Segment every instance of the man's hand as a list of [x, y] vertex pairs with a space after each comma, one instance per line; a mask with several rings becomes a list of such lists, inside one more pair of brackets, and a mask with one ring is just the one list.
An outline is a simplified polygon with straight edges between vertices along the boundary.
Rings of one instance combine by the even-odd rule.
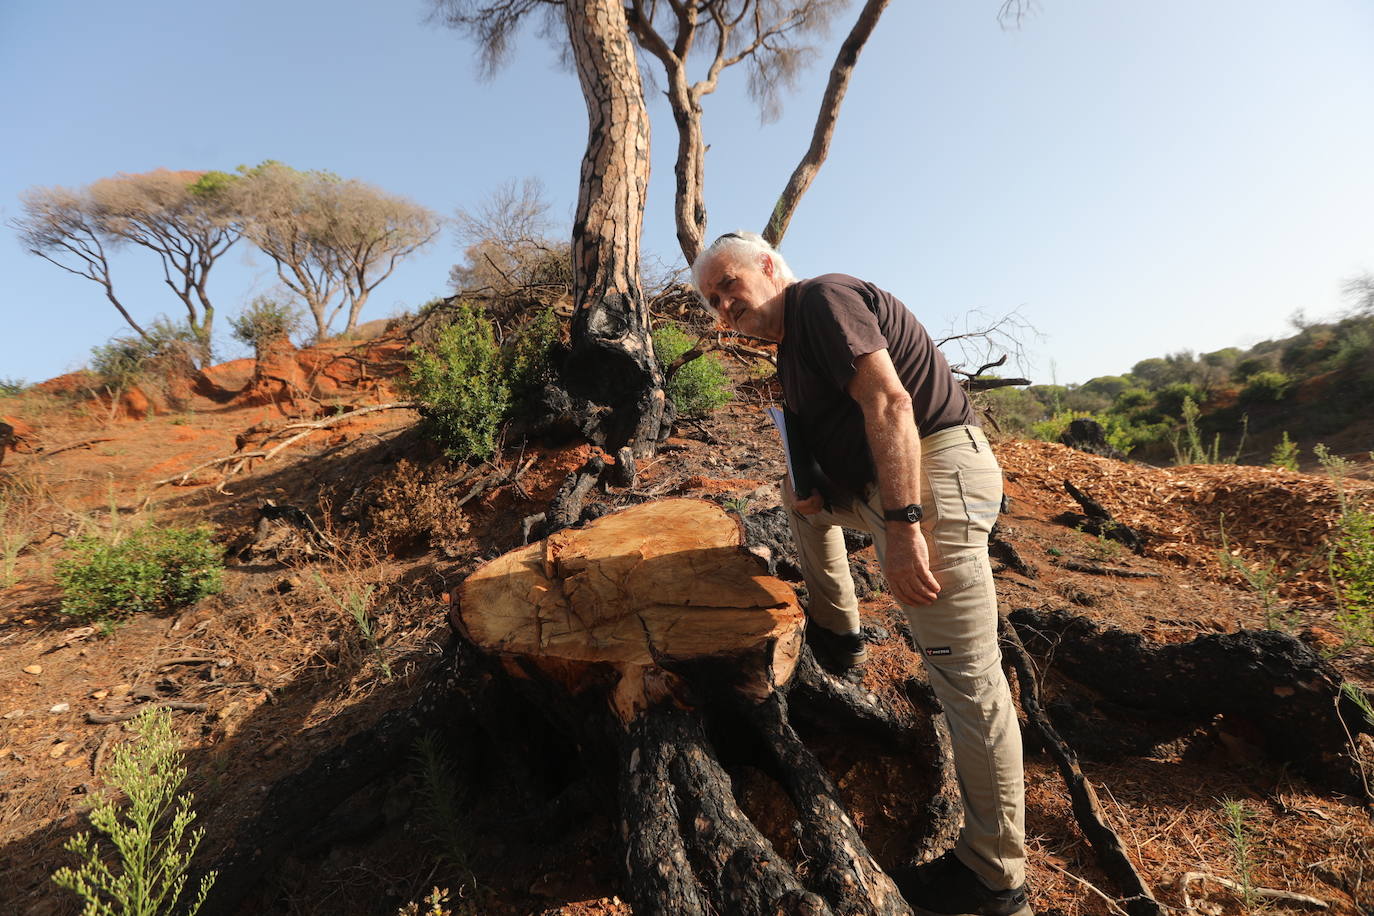
[[821, 511], [824, 507], [824, 500], [819, 490], [815, 490], [804, 500], [798, 499], [791, 485], [790, 477], [784, 476], [782, 483], [787, 499], [793, 503], [793, 508], [802, 515], [812, 515]]
[[888, 525], [886, 530], [887, 538], [883, 571], [894, 596], [903, 604], [920, 606], [929, 605], [937, 599], [940, 586], [930, 570], [928, 546], [919, 525], [907, 523], [894, 523]]

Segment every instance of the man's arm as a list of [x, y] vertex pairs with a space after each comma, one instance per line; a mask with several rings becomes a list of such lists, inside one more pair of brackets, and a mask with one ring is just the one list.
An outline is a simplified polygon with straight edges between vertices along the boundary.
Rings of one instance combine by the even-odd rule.
[[[901, 383], [886, 349], [881, 349], [854, 359], [855, 374], [846, 391], [860, 406], [864, 415], [867, 440], [876, 465], [883, 508], [897, 508], [920, 502], [920, 443], [910, 396]], [[928, 546], [918, 524], [887, 521], [886, 526], [886, 559], [884, 573], [895, 597], [908, 605], [927, 605], [936, 600], [940, 587], [930, 570]]]

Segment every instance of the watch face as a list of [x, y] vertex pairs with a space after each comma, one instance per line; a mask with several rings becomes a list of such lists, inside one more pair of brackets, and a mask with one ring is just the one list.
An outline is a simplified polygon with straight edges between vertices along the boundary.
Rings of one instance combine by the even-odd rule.
[[922, 511], [920, 505], [909, 505], [905, 509], [907, 520], [911, 522], [919, 522], [922, 518]]

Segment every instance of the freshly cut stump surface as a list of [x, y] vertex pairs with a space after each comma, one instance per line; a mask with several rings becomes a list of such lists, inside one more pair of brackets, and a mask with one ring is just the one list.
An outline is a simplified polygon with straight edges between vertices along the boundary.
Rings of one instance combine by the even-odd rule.
[[577, 694], [579, 686], [598, 681], [588, 669], [610, 667], [618, 676], [613, 705], [625, 722], [654, 702], [674, 694], [679, 682], [672, 669], [701, 660], [729, 661], [735, 687], [761, 701], [792, 676], [801, 647], [805, 616], [790, 585], [768, 575], [743, 547], [743, 531], [737, 519], [710, 502], [692, 499], [669, 499], [642, 504], [603, 517], [580, 529], [567, 529], [487, 562], [464, 581], [454, 621], [474, 643], [508, 660], [526, 659]]

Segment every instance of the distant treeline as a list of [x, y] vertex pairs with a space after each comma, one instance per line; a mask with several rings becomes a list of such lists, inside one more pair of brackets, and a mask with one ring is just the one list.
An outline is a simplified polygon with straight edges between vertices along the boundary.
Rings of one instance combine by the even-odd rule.
[[1186, 450], [1179, 454], [1189, 415], [1208, 442], [1219, 442], [1221, 455], [1247, 462], [1264, 462], [1283, 432], [1305, 441], [1333, 435], [1362, 420], [1374, 419], [1374, 275], [1363, 275], [1346, 285], [1354, 304], [1346, 314], [1331, 321], [1311, 322], [1298, 315], [1293, 320], [1297, 333], [1289, 338], [1263, 341], [1247, 349], [1232, 347], [1198, 355], [1188, 349], [1136, 363], [1127, 374], [1098, 377], [1080, 385], [1041, 385], [993, 390], [984, 395], [995, 422], [1005, 432], [1056, 441], [1072, 419], [1089, 416], [1103, 425], [1110, 443], [1131, 458], [1160, 462], [1186, 459]]

